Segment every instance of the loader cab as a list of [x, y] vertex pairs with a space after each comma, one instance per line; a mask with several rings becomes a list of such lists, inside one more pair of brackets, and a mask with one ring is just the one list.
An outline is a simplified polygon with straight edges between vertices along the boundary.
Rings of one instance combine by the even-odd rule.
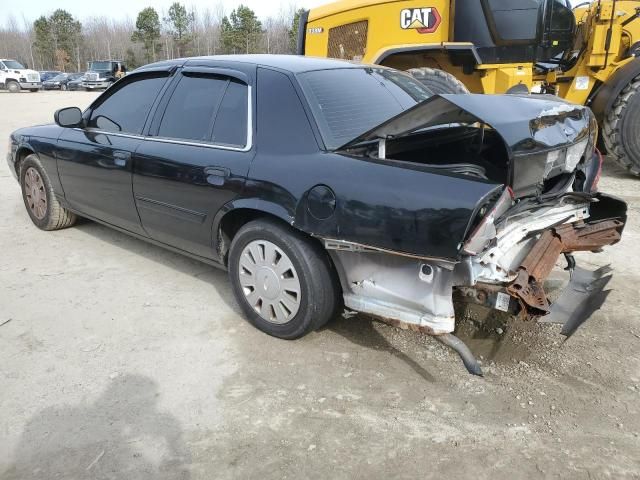
[[455, 42], [470, 42], [474, 44], [482, 62], [492, 64], [531, 62], [544, 62], [562, 53], [573, 45], [575, 26], [575, 19], [568, 0], [452, 0], [454, 12], [453, 38]]

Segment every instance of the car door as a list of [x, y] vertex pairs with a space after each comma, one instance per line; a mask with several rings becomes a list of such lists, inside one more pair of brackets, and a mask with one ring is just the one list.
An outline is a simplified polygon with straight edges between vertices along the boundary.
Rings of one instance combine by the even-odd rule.
[[132, 174], [133, 170], [132, 155], [142, 141], [141, 135], [148, 114], [170, 75], [168, 71], [155, 71], [131, 75], [116, 88], [102, 95], [85, 113], [86, 127], [65, 129], [59, 138], [57, 156], [59, 174], [66, 198], [71, 207], [86, 215], [138, 234], [144, 234], [135, 205], [132, 190]]
[[251, 87], [249, 77], [244, 73], [226, 69], [199, 67], [185, 67], [178, 72], [176, 79], [159, 105], [147, 136], [136, 151], [134, 162], [133, 190], [142, 225], [151, 238], [161, 242], [205, 258], [215, 258], [212, 229], [213, 218], [221, 207], [241, 193], [254, 152], [252, 141]]

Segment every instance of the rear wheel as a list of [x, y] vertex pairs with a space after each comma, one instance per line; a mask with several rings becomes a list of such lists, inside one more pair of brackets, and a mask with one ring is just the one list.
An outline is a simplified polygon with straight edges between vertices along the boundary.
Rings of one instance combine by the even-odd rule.
[[454, 76], [451, 74], [442, 70], [426, 67], [410, 69], [407, 71], [417, 79], [431, 91], [435, 94], [465, 94], [470, 93], [464, 84]]
[[76, 221], [76, 215], [62, 207], [56, 198], [50, 181], [41, 163], [35, 154], [30, 154], [20, 165], [20, 180], [24, 203], [30, 218], [37, 227], [43, 230], [56, 230], [72, 226]]
[[284, 339], [298, 338], [322, 326], [333, 317], [339, 305], [339, 284], [327, 254], [322, 247], [300, 233], [274, 220], [261, 219], [249, 222], [240, 229], [231, 243], [228, 264], [230, 278], [236, 299], [250, 323], [267, 334]]
[[602, 126], [602, 138], [608, 153], [614, 160], [633, 174], [640, 176], [640, 75], [624, 88], [615, 101], [610, 112], [606, 116]]

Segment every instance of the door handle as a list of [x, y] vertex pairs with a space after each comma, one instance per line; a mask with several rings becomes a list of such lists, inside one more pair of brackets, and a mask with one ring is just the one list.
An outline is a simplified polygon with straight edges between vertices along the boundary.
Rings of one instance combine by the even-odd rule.
[[121, 167], [125, 167], [127, 163], [130, 159], [131, 157], [131, 153], [126, 151], [114, 151], [113, 153], [114, 165]]
[[222, 167], [207, 167], [203, 170], [206, 176], [207, 183], [216, 186], [222, 186], [230, 175], [230, 170], [226, 168]]

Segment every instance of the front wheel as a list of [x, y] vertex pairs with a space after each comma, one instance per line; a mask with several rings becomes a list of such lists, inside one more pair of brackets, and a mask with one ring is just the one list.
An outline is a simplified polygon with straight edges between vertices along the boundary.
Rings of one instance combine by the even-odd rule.
[[466, 94], [470, 93], [464, 84], [454, 76], [451, 74], [442, 70], [426, 67], [416, 68], [406, 70], [424, 85], [434, 94]]
[[334, 316], [340, 303], [340, 287], [328, 255], [322, 247], [301, 233], [275, 220], [260, 219], [247, 223], [238, 231], [231, 244], [228, 262], [229, 274], [236, 299], [250, 323], [267, 334], [284, 339], [295, 339], [321, 327]]
[[34, 153], [27, 156], [20, 166], [20, 181], [25, 206], [30, 217], [34, 224], [42, 230], [56, 230], [72, 226], [76, 222], [77, 216], [60, 205], [56, 198], [50, 181], [39, 159]]
[[30, 92], [34, 93], [39, 91], [39, 89], [35, 88], [37, 89], [30, 89]]
[[619, 164], [635, 175], [640, 176], [640, 76], [638, 76], [624, 88], [615, 101], [610, 111], [605, 118], [602, 127], [602, 138], [608, 154]]
[[62, 92], [63, 91], [66, 91], [67, 89], [67, 85], [63, 84], [62, 84], [60, 88]]
[[17, 82], [13, 81], [7, 83], [7, 88], [9, 92], [14, 93], [18, 93], [21, 91], [21, 87], [20, 86]]

